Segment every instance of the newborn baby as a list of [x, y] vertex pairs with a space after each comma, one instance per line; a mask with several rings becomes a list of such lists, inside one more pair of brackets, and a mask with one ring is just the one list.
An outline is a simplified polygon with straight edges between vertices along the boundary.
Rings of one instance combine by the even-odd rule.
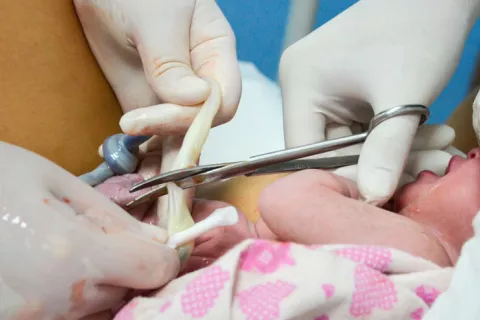
[[[241, 212], [239, 223], [233, 226], [216, 229], [198, 238], [192, 258], [184, 272], [192, 271], [208, 265], [238, 243], [249, 238], [258, 238], [294, 242], [302, 244], [344, 244], [379, 245], [397, 249], [428, 260], [442, 267], [454, 265], [464, 242], [473, 235], [472, 220], [480, 207], [480, 189], [477, 185], [480, 178], [480, 149], [476, 148], [469, 153], [467, 159], [457, 156], [453, 157], [444, 176], [440, 177], [429, 171], [422, 171], [414, 182], [406, 185], [399, 189], [389, 203], [382, 208], [375, 207], [358, 201], [359, 191], [352, 181], [329, 172], [320, 170], [307, 170], [295, 173], [277, 181], [265, 189], [259, 201], [260, 218], [253, 226]], [[98, 186], [98, 190], [120, 205], [125, 205], [139, 193], [129, 194], [128, 189], [142, 178], [136, 175], [128, 175], [121, 177], [115, 177]], [[215, 210], [229, 205], [221, 202], [202, 200], [195, 200], [192, 212], [196, 222], [204, 219]], [[133, 213], [138, 219], [144, 218], [147, 211], [144, 207], [136, 209]]]
[[[422, 319], [439, 295], [448, 288], [452, 274], [452, 266], [456, 262], [463, 243], [473, 235], [472, 221], [480, 206], [480, 190], [477, 182], [480, 177], [480, 149], [474, 149], [468, 155], [468, 159], [453, 157], [443, 177], [424, 170], [415, 181], [399, 189], [389, 203], [382, 208], [375, 207], [358, 200], [359, 193], [354, 182], [325, 171], [307, 170], [292, 174], [275, 182], [264, 191], [259, 201], [260, 220], [253, 225], [242, 216], [237, 226], [214, 230], [196, 240], [196, 247], [185, 274], [170, 283], [152, 296], [135, 298], [117, 314], [116, 319], [170, 319], [174, 318], [235, 319], [310, 319], [320, 320], [367, 317], [371, 319]], [[115, 178], [97, 188], [121, 205], [135, 196], [125, 193], [137, 176]], [[196, 200], [192, 211], [196, 221], [202, 220], [217, 208], [228, 204]], [[123, 186], [117, 184], [122, 179]]]

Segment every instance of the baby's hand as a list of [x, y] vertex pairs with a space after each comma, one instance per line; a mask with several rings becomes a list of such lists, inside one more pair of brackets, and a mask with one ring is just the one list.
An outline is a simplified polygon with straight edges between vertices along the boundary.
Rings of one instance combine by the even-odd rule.
[[[195, 241], [195, 247], [189, 261], [182, 273], [188, 273], [206, 267], [223, 255], [230, 249], [244, 240], [250, 238], [257, 238], [252, 224], [247, 219], [245, 215], [237, 209], [239, 217], [238, 222], [232, 226], [220, 227], [210, 231], [199, 237]], [[192, 214], [195, 222], [201, 221], [208, 217], [217, 209], [230, 206], [229, 204], [222, 202], [199, 199], [195, 199], [193, 203]]]

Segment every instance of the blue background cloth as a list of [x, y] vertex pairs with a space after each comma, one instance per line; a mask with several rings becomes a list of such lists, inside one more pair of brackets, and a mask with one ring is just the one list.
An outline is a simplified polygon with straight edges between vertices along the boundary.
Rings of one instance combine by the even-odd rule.
[[[237, 39], [237, 50], [239, 59], [252, 62], [259, 68], [262, 73], [275, 80], [277, 79], [278, 64], [281, 54], [285, 27], [287, 20], [290, 1], [286, 0], [217, 0], [217, 2], [231, 24]], [[460, 63], [456, 71], [448, 85], [431, 107], [432, 115], [428, 123], [444, 123], [453, 111], [469, 92], [469, 88], [480, 46], [480, 23], [477, 21], [466, 43]], [[317, 15], [316, 26], [320, 26], [356, 2], [356, 0], [321, 0], [319, 11]]]

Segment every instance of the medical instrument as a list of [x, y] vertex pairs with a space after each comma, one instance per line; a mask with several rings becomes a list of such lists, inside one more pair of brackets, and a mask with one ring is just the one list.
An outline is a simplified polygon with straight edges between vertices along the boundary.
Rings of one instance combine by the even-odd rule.
[[80, 176], [79, 178], [91, 186], [95, 186], [103, 182], [107, 179], [115, 175], [121, 175], [131, 173], [133, 173], [137, 167], [138, 161], [136, 154], [139, 146], [152, 137], [148, 136], [132, 136], [124, 134], [116, 134], [105, 139], [103, 146], [103, 152], [104, 162], [92, 171]]
[[171, 235], [167, 241], [167, 245], [174, 249], [175, 249], [187, 243], [212, 230], [219, 227], [235, 225], [238, 222], [239, 218], [237, 210], [234, 207], [230, 206], [228, 207], [220, 208], [216, 210], [209, 216], [203, 220], [196, 223], [191, 227], [185, 230]]
[[[394, 117], [408, 115], [421, 115], [419, 126], [427, 121], [430, 114], [428, 108], [422, 105], [401, 105], [381, 112], [372, 118], [367, 131], [354, 135], [320, 142], [312, 144], [289, 149], [272, 152], [254, 156], [245, 161], [184, 169], [165, 173], [144, 181], [131, 188], [130, 192], [138, 191], [149, 187], [162, 185], [136, 198], [126, 206], [131, 207], [153, 200], [168, 193], [165, 183], [174, 182], [183, 189], [186, 189], [242, 175], [250, 175], [263, 169], [265, 173], [272, 172], [270, 167], [275, 165], [277, 170], [282, 163], [303, 158], [339, 149], [364, 142], [372, 130], [385, 121]], [[332, 160], [328, 158], [314, 160], [317, 161], [324, 160], [328, 162]], [[339, 157], [333, 160], [341, 162], [343, 157]], [[296, 171], [293, 162], [290, 162], [292, 166], [292, 171]], [[343, 166], [355, 164], [356, 163], [343, 163]], [[329, 163], [331, 168], [333, 163]], [[313, 164], [313, 161], [308, 164]]]

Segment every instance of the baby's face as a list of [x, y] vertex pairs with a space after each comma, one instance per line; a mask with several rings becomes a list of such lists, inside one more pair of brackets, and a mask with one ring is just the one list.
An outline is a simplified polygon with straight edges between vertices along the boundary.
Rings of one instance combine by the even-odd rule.
[[403, 187], [395, 194], [394, 199], [395, 211], [399, 212], [408, 208], [415, 207], [422, 207], [425, 205], [440, 211], [446, 211], [451, 210], [458, 211], [459, 209], [476, 213], [480, 208], [480, 148], [476, 148], [469, 151], [467, 159], [457, 156], [452, 157], [444, 176], [438, 176], [434, 173], [429, 171], [422, 171], [418, 176], [415, 182], [408, 184]]
[[480, 147], [469, 151], [467, 159], [457, 156], [452, 158], [444, 176], [438, 176], [428, 171], [421, 172], [415, 182], [405, 185], [394, 195], [394, 211], [420, 223], [428, 228], [443, 244], [452, 261], [455, 262], [463, 244], [474, 234], [472, 225], [473, 219], [480, 208]]

